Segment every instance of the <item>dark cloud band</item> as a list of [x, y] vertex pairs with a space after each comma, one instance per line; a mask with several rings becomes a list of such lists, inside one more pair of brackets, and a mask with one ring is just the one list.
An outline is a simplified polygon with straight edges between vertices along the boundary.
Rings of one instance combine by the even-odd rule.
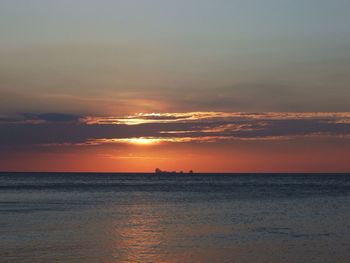
[[255, 113], [200, 112], [189, 112], [187, 113], [139, 114], [130, 116], [108, 117], [84, 117], [73, 115], [56, 113], [38, 114], [23, 114], [18, 118], [2, 118], [0, 125], [0, 145], [9, 147], [17, 145], [56, 145], [93, 145], [109, 143], [136, 143], [140, 144], [157, 143], [169, 143], [212, 142], [226, 140], [273, 140], [290, 139], [303, 137], [308, 138], [330, 137], [340, 139], [350, 139], [350, 113]]

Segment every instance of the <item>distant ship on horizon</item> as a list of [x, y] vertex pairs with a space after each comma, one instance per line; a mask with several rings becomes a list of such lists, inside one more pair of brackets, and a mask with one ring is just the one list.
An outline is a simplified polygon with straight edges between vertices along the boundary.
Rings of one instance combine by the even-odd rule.
[[159, 175], [164, 174], [192, 174], [194, 173], [193, 170], [191, 170], [188, 172], [187, 173], [182, 171], [179, 172], [175, 171], [170, 171], [162, 170], [158, 168], [155, 169], [155, 174]]

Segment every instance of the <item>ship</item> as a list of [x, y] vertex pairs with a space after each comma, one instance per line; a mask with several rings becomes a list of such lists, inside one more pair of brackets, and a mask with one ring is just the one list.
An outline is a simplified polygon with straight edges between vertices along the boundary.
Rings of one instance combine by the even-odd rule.
[[186, 173], [182, 171], [176, 172], [178, 171], [170, 171], [162, 170], [158, 168], [155, 169], [155, 174], [157, 175], [172, 174], [192, 174], [194, 173], [193, 170], [191, 170], [187, 173]]

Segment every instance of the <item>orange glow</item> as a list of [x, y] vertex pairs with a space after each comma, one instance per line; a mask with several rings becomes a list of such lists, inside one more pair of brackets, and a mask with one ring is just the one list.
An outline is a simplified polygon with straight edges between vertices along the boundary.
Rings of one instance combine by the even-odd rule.
[[[57, 142], [51, 138], [50, 130], [44, 130], [49, 126], [58, 127], [62, 124], [54, 123], [48, 125], [30, 124], [35, 132], [41, 127], [45, 128], [41, 134], [44, 138], [33, 136], [33, 142], [29, 141], [27, 145], [19, 150], [15, 146], [0, 154], [0, 170], [7, 171], [86, 171], [109, 172], [152, 172], [157, 167], [166, 170], [205, 172], [344, 172], [350, 170], [348, 159], [350, 152], [350, 132], [349, 127], [350, 113], [254, 113], [187, 112], [183, 113], [142, 113], [121, 117], [84, 117], [73, 123], [65, 123], [61, 131], [66, 132], [66, 127], [72, 128], [73, 140], [68, 130], [63, 137], [60, 133], [56, 134]], [[18, 141], [18, 136], [13, 138], [14, 142]], [[82, 136], [78, 136], [79, 131], [83, 131]]]
[[191, 170], [198, 172], [347, 172], [350, 168], [348, 160], [350, 149], [347, 144], [341, 144], [335, 141], [278, 141], [246, 141], [211, 143], [169, 143], [135, 144], [131, 143], [117, 144], [103, 144], [85, 147], [68, 146], [58, 151], [47, 149], [47, 152], [35, 152], [7, 153], [0, 158], [0, 168], [5, 171], [43, 171], [122, 172], [153, 172], [156, 167], [166, 170], [186, 171]]
[[104, 144], [123, 143], [137, 145], [145, 145], [143, 146], [159, 144], [163, 142], [167, 142], [168, 140], [163, 138], [143, 137], [135, 137], [133, 138], [125, 138], [105, 139], [100, 139], [92, 140], [91, 143], [94, 144]]
[[86, 142], [86, 145], [91, 145], [112, 144], [116, 144], [120, 143], [122, 144], [145, 145], [154, 145], [166, 143], [181, 143], [194, 142], [198, 143], [205, 142], [209, 143], [210, 142], [215, 142], [220, 140], [224, 140], [233, 139], [228, 137], [220, 136], [205, 136], [203, 137], [166, 137], [162, 138], [156, 137], [141, 137], [123, 138], [101, 139], [96, 139], [90, 140]]
[[121, 139], [117, 139], [117, 142], [123, 142], [132, 144], [141, 145], [152, 145], [160, 143], [162, 140], [163, 139], [151, 138], [140, 137], [138, 138], [133, 138]]

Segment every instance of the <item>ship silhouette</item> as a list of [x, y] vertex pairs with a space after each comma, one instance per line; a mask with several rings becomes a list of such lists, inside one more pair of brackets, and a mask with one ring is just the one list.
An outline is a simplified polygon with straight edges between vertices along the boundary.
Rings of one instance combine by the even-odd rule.
[[[184, 174], [184, 172], [182, 171], [179, 172], [175, 171], [170, 171], [162, 170], [158, 168], [155, 169], [155, 173], [156, 175], [171, 174]], [[188, 174], [192, 174], [194, 173], [193, 170], [190, 170], [188, 173]]]

